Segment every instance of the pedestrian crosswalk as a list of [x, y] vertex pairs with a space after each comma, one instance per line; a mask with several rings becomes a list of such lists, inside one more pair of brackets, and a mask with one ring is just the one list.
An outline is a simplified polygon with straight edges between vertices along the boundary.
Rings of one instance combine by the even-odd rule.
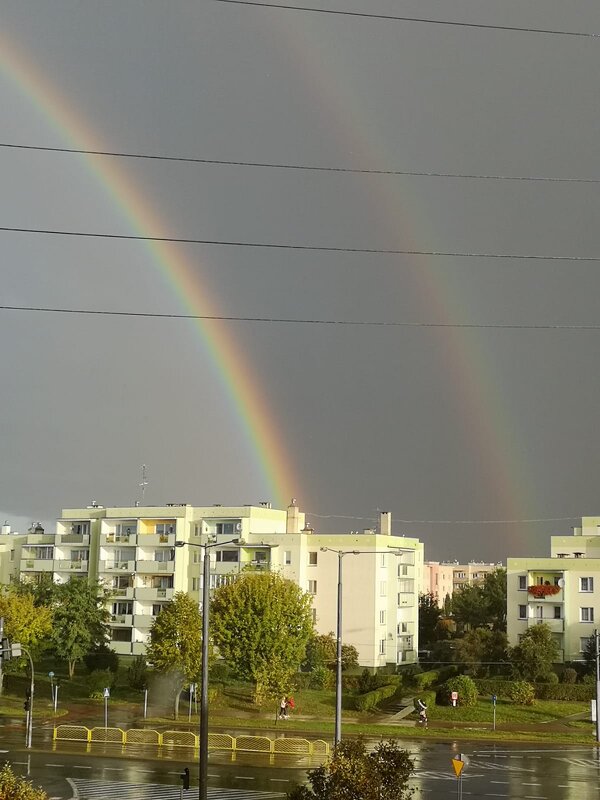
[[[71, 779], [72, 784], [76, 791], [75, 796], [82, 800], [130, 800], [181, 800], [181, 786], [147, 783], [131, 783], [86, 779]], [[283, 797], [283, 793], [249, 790], [243, 790], [208, 787], [208, 800], [276, 800]], [[183, 792], [184, 799], [197, 797], [197, 786], [195, 790], [191, 789]]]

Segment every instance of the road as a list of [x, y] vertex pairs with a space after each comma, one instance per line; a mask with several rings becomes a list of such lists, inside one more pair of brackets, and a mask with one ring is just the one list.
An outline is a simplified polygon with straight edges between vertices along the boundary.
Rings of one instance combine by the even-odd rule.
[[[470, 760], [463, 773], [462, 794], [464, 799], [507, 798], [523, 800], [597, 800], [600, 795], [600, 759], [595, 748], [536, 747], [531, 745], [478, 746], [474, 743], [447, 744], [407, 741], [400, 744], [411, 752], [416, 768], [413, 782], [417, 798], [436, 800], [458, 797], [458, 785], [450, 761], [461, 751]], [[21, 742], [7, 731], [0, 741], [0, 757], [12, 763], [16, 771], [43, 786], [52, 798], [63, 800], [74, 797], [86, 800], [179, 800], [180, 774], [184, 766], [190, 766], [193, 786], [185, 796], [196, 799], [198, 774], [193, 752], [182, 751], [172, 755], [153, 753], [141, 748], [134, 754], [123, 755], [120, 747], [100, 745], [89, 753], [84, 746], [60, 743], [46, 753], [36, 748], [29, 754]], [[304, 780], [308, 763], [303, 757], [277, 756], [273, 757], [257, 754], [211, 753], [209, 763], [209, 798], [228, 800], [277, 800], [287, 793], [293, 785]]]

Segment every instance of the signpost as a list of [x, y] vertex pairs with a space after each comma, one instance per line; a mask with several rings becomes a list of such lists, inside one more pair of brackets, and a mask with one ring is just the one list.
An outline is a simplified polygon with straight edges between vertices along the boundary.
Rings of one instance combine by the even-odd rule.
[[496, 711], [497, 695], [492, 695], [493, 713], [493, 729], [495, 732], [496, 728]]
[[108, 726], [108, 700], [110, 696], [110, 691], [108, 687], [106, 687], [103, 692], [104, 702], [104, 728], [106, 729]]
[[457, 691], [453, 691], [452, 693], [451, 691], [451, 696], [452, 706], [455, 707], [457, 706], [458, 697], [458, 693]]
[[457, 779], [457, 800], [462, 800], [463, 793], [462, 790], [462, 774], [464, 769], [470, 761], [467, 756], [461, 753], [454, 757], [451, 762]]

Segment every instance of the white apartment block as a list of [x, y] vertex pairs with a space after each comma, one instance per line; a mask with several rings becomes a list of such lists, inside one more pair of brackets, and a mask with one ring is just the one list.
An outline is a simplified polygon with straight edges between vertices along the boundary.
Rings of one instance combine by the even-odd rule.
[[[391, 515], [382, 511], [377, 530], [336, 534], [319, 534], [305, 524], [305, 516], [293, 500], [287, 510], [272, 509], [269, 503], [233, 507], [215, 506], [201, 507], [179, 504], [151, 507], [106, 508], [95, 504], [86, 508], [64, 510], [53, 535], [39, 529], [13, 541], [12, 556], [15, 573], [34, 581], [49, 572], [55, 582], [65, 582], [72, 576], [99, 579], [111, 592], [111, 647], [121, 655], [143, 654], [151, 625], [164, 604], [178, 591], [184, 591], [201, 601], [203, 549], [193, 544], [216, 543], [209, 550], [211, 561], [211, 589], [233, 580], [244, 570], [276, 570], [312, 595], [315, 626], [319, 633], [336, 632], [337, 610], [338, 553], [331, 550], [349, 551], [343, 557], [342, 642], [356, 646], [361, 666], [373, 667], [415, 662], [418, 648], [418, 589], [422, 581], [423, 545], [416, 539], [391, 535]], [[0, 571], [4, 560], [0, 536]], [[175, 547], [177, 541], [191, 546]]]
[[432, 594], [437, 600], [438, 606], [442, 607], [447, 596], [452, 597], [454, 591], [465, 585], [473, 585], [483, 583], [486, 575], [503, 565], [499, 563], [470, 562], [465, 564], [460, 564], [456, 561], [450, 562], [428, 561], [424, 563], [423, 578], [420, 591], [425, 594]]
[[530, 626], [542, 623], [548, 624], [560, 648], [559, 661], [572, 661], [581, 659], [588, 640], [598, 625], [600, 612], [600, 517], [583, 517], [581, 526], [574, 528], [571, 536], [551, 536], [551, 556], [544, 558], [509, 558], [507, 562], [507, 630], [509, 642], [512, 646], [518, 643], [519, 638]]

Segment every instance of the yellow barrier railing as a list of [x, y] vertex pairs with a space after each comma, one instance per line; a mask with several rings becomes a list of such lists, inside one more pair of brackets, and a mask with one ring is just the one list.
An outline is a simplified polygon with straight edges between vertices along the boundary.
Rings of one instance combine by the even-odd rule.
[[[90, 729], [84, 726], [62, 724], [53, 729], [53, 740], [92, 743], [105, 743], [124, 745], [152, 745], [160, 747], [176, 747], [199, 748], [199, 738], [195, 733], [187, 731], [168, 731], [160, 732], [155, 730], [94, 727]], [[263, 736], [244, 735], [236, 737], [220, 733], [209, 733], [208, 740], [209, 749], [284, 755], [301, 755], [326, 757], [330, 751], [328, 742], [321, 740], [310, 740], [301, 738], [285, 737], [274, 739]]]

